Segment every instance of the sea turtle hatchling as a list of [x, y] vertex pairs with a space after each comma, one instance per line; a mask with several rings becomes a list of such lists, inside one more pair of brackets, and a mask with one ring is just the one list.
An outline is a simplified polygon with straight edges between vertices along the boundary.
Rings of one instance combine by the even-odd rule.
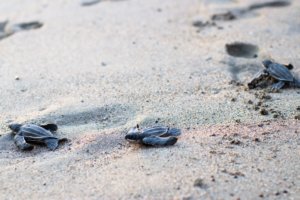
[[163, 126], [156, 126], [148, 128], [145, 128], [141, 129], [138, 124], [136, 127], [130, 129], [128, 133], [126, 134], [125, 139], [131, 141], [137, 141], [145, 145], [154, 146], [166, 146], [173, 145], [177, 142], [178, 138], [177, 137], [181, 134], [181, 130], [176, 128], [171, 128]]
[[15, 135], [14, 137], [14, 141], [18, 148], [22, 150], [30, 150], [34, 149], [32, 144], [44, 144], [51, 150], [55, 150], [60, 142], [66, 141], [69, 139], [65, 138], [61, 138], [61, 139], [54, 136], [53, 134], [58, 128], [56, 124], [35, 125], [33, 124], [23, 124], [25, 125], [14, 123], [15, 124], [10, 124], [9, 127]]
[[293, 87], [299, 87], [300, 89], [300, 82], [294, 77], [290, 71], [291, 70], [293, 69], [293, 65], [289, 64], [290, 65], [285, 65], [274, 62], [270, 60], [264, 60], [263, 63], [265, 69], [258, 73], [254, 78], [248, 85], [250, 89], [257, 87], [257, 86], [261, 82], [271, 82], [272, 84], [271, 89], [274, 90], [279, 90], [285, 86], [286, 85]]

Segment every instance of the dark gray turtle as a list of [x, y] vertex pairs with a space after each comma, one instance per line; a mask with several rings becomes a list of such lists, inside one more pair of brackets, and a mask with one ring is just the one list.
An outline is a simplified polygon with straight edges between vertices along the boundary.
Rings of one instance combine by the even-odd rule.
[[180, 129], [165, 127], [166, 126], [156, 126], [148, 128], [140, 129], [138, 125], [134, 128], [130, 129], [126, 136], [125, 137], [126, 140], [135, 141], [141, 142], [143, 144], [153, 146], [163, 146], [174, 145], [177, 141], [177, 136], [178, 136], [182, 133]]
[[43, 125], [25, 124], [25, 125], [19, 124], [10, 124], [9, 127], [13, 132], [15, 134], [14, 139], [16, 146], [22, 150], [32, 150], [34, 146], [30, 144], [44, 144], [51, 150], [55, 150], [60, 142], [67, 141], [67, 138], [62, 138], [60, 139], [54, 136], [53, 134], [58, 128], [56, 124], [47, 124]]
[[[266, 73], [277, 81], [277, 82], [272, 85], [272, 89], [278, 90], [282, 88], [286, 84], [291, 85], [295, 87], [300, 87], [300, 85], [299, 81], [295, 79], [295, 78], [290, 71], [288, 67], [282, 64], [276, 63], [269, 60], [265, 60], [264, 59], [263, 64], [266, 69], [263, 71]], [[293, 65], [289, 65], [287, 66], [291, 66]]]
[[271, 88], [274, 90], [278, 90], [282, 88], [287, 84], [289, 86], [296, 87], [300, 87], [300, 82], [294, 77], [290, 71], [291, 70], [293, 69], [293, 65], [289, 64], [290, 65], [285, 65], [273, 62], [269, 60], [264, 60], [263, 63], [265, 69], [258, 73], [256, 75], [253, 80], [249, 83], [248, 82], [248, 87], [251, 89], [264, 85], [272, 84]]

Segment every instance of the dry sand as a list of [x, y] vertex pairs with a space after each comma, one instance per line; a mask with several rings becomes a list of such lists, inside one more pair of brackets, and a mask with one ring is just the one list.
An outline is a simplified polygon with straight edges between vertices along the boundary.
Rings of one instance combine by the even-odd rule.
[[[80, 1], [51, 0], [0, 0], [0, 22], [7, 20], [12, 24], [39, 20], [44, 25], [39, 29], [19, 32], [0, 40], [0, 89], [1, 93], [0, 114], [0, 199], [260, 199], [300, 199], [300, 139], [299, 121], [294, 119], [300, 112], [297, 108], [300, 104], [299, 89], [285, 89], [278, 93], [265, 94], [272, 98], [264, 98], [264, 91], [247, 91], [245, 87], [228, 83], [233, 80], [246, 84], [261, 67], [262, 59], [272, 58], [282, 63], [291, 63], [295, 66], [294, 73], [300, 75], [300, 1], [294, 0], [290, 6], [260, 8], [250, 11], [234, 20], [211, 22], [210, 17], [214, 14], [242, 8], [259, 1], [201, 0], [143, 0], [105, 1], [89, 6], [81, 6]], [[10, 122], [56, 122], [59, 126], [58, 135], [72, 140], [52, 153], [44, 147], [36, 147], [32, 152], [21, 152], [15, 146], [7, 126]], [[128, 129], [138, 123], [144, 126], [152, 125], [156, 122], [181, 128], [183, 133], [176, 145], [166, 148], [147, 148], [125, 141], [124, 137]], [[236, 41], [250, 43], [259, 46], [258, 56], [252, 59], [229, 56], [225, 50], [225, 45]], [[261, 101], [270, 115], [261, 115], [259, 110], [252, 108]], [[210, 22], [202, 28], [193, 27], [194, 21]]]

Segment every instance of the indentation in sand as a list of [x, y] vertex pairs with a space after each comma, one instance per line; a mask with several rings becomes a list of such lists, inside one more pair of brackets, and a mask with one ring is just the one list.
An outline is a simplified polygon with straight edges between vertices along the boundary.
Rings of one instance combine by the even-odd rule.
[[258, 46], [257, 46], [253, 44], [246, 43], [240, 42], [233, 42], [235, 43], [227, 44], [225, 45], [226, 51], [229, 55], [236, 57], [251, 58], [255, 58], [258, 56], [257, 54], [259, 50]]
[[97, 107], [91, 108], [84, 110], [78, 111], [78, 109], [74, 109], [73, 113], [69, 108], [67, 111], [58, 111], [55, 113], [51, 113], [41, 117], [40, 121], [48, 121], [55, 122], [59, 126], [66, 126], [81, 125], [93, 123], [98, 123], [103, 124], [104, 127], [115, 127], [126, 124], [127, 122], [135, 113], [134, 109], [126, 105], [118, 104], [113, 104], [111, 105], [105, 105], [101, 107]]

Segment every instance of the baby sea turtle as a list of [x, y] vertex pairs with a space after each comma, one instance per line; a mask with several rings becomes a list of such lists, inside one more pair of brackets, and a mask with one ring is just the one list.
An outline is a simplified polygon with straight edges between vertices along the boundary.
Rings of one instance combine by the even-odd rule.
[[60, 139], [54, 136], [53, 134], [58, 128], [56, 124], [35, 125], [33, 124], [24, 124], [24, 125], [15, 123], [17, 124], [10, 124], [9, 127], [15, 135], [14, 137], [14, 141], [18, 148], [22, 150], [32, 150], [34, 146], [30, 144], [44, 144], [51, 150], [55, 150], [60, 142], [66, 141], [69, 139], [65, 138]]
[[181, 134], [181, 130], [176, 128], [171, 128], [163, 126], [156, 126], [148, 128], [140, 129], [138, 124], [136, 127], [130, 129], [126, 136], [125, 137], [126, 140], [142, 142], [140, 143], [151, 146], [163, 146], [174, 145], [177, 141], [177, 137]]
[[274, 62], [270, 60], [265, 60], [264, 59], [263, 64], [265, 68], [262, 72], [259, 72], [255, 77], [248, 85], [250, 89], [252, 89], [256, 87], [262, 82], [268, 82], [272, 83], [272, 87], [271, 85], [272, 90], [278, 90], [282, 88], [286, 85], [294, 87], [300, 87], [300, 82], [294, 77], [290, 71], [291, 70], [293, 69], [293, 65], [289, 64], [290, 65], [285, 65]]

